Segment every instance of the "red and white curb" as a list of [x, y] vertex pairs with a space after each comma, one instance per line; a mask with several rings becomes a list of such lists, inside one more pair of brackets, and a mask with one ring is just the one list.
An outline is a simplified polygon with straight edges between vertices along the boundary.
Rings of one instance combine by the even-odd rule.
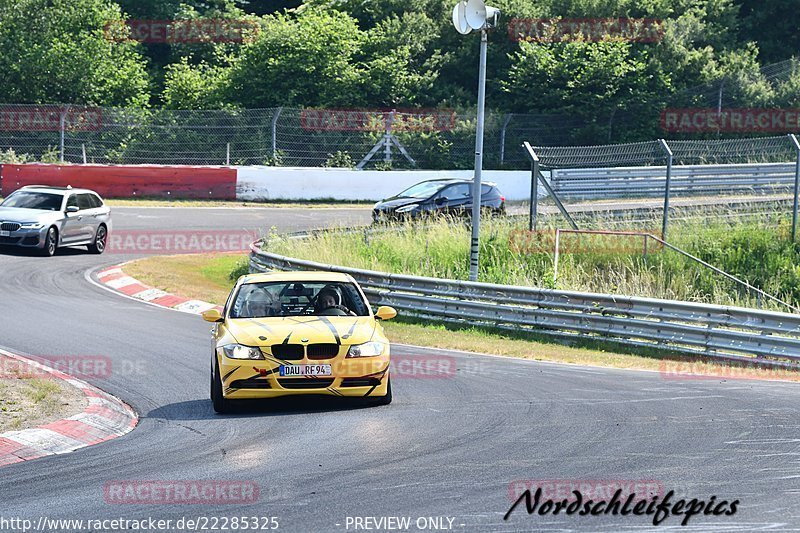
[[219, 306], [199, 300], [194, 300], [166, 292], [143, 284], [134, 278], [126, 275], [122, 269], [125, 263], [99, 271], [96, 276], [100, 284], [114, 291], [135, 299], [154, 305], [188, 313], [198, 315], [207, 310], [213, 309], [224, 310]]
[[114, 439], [130, 432], [138, 422], [138, 417], [134, 410], [117, 398], [85, 382], [30, 359], [0, 349], [0, 356], [16, 360], [27, 368], [35, 368], [39, 371], [48, 373], [55, 379], [61, 379], [82, 392], [88, 404], [82, 413], [35, 428], [0, 433], [0, 467], [45, 456], [68, 453], [78, 449]]

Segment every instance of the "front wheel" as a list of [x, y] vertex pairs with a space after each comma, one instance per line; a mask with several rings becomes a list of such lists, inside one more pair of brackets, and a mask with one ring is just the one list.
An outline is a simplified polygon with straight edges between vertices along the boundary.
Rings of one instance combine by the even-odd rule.
[[88, 249], [90, 253], [95, 254], [101, 254], [105, 251], [107, 242], [108, 234], [107, 228], [103, 224], [97, 229], [94, 241], [92, 244], [88, 245]]
[[40, 252], [41, 255], [47, 257], [51, 257], [55, 254], [57, 247], [58, 233], [55, 227], [50, 227], [46, 233], [44, 245]]
[[216, 357], [212, 367], [211, 378], [211, 387], [210, 394], [214, 410], [216, 412], [220, 414], [226, 414], [232, 412], [232, 402], [224, 397], [222, 389], [222, 384], [218, 364]]

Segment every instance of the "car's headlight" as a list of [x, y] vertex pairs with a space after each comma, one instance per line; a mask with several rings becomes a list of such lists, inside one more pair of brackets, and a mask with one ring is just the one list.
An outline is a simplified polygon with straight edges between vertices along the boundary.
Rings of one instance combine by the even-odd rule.
[[351, 346], [346, 357], [362, 357], [379, 356], [384, 352], [386, 345], [383, 343], [374, 341], [358, 345]]
[[420, 204], [408, 204], [410, 205], [403, 206], [396, 209], [396, 213], [404, 213], [412, 211], [418, 208]]
[[22, 229], [38, 229], [42, 228], [45, 224], [38, 222], [33, 222], [29, 223], [22, 223], [21, 226]]
[[265, 359], [260, 349], [252, 347], [236, 344], [230, 344], [223, 347], [223, 351], [228, 358], [235, 359]]

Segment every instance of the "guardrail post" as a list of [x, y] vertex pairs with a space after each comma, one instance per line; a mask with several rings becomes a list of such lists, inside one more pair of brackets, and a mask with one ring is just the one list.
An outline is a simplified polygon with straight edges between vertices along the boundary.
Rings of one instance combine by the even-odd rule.
[[793, 243], [798, 241], [796, 239], [798, 219], [798, 198], [800, 194], [800, 142], [794, 134], [789, 134], [789, 137], [793, 144], [796, 152], [795, 178], [794, 185], [793, 212], [792, 223], [792, 229], [791, 238]]
[[227, 143], [226, 146], [226, 165], [230, 166], [230, 143]]
[[667, 233], [669, 213], [670, 191], [670, 187], [673, 159], [673, 153], [665, 139], [659, 139], [660, 144], [666, 155], [667, 161], [665, 187], [662, 226], [662, 240], [667, 240]]

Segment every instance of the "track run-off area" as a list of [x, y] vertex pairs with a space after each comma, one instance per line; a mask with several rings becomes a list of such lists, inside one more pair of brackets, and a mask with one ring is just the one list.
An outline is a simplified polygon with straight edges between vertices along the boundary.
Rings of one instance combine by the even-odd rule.
[[[198, 317], [129, 300], [88, 282], [85, 274], [137, 257], [122, 254], [90, 255], [81, 250], [64, 250], [50, 259], [4, 249], [0, 255], [0, 348], [26, 356], [104, 357], [112, 370], [101, 376], [77, 376], [123, 400], [139, 414], [139, 426], [121, 438], [66, 454], [0, 467], [0, 519], [28, 519], [36, 527], [42, 518], [81, 520], [169, 520], [174, 530], [179, 520], [204, 520], [208, 529], [233, 530], [233, 518], [258, 518], [255, 530], [312, 531], [388, 530], [408, 522], [410, 530], [497, 531], [611, 531], [680, 529], [686, 531], [800, 531], [800, 387], [795, 383], [716, 379], [669, 379], [660, 373], [562, 365], [396, 345], [391, 352], [397, 358], [426, 356], [449, 358], [456, 370], [443, 376], [394, 379], [394, 403], [384, 407], [368, 407], [323, 399], [282, 401], [249, 408], [230, 416], [215, 415], [208, 398], [211, 340], [208, 325]], [[553, 486], [606, 487], [615, 484], [656, 487], [663, 493], [674, 491], [673, 500], [740, 501], [735, 515], [699, 514], [682, 527], [682, 516], [669, 516], [656, 527], [651, 516], [528, 514], [523, 503], [505, 520], [516, 487], [546, 482]], [[259, 230], [300, 231], [334, 224], [368, 224], [370, 209], [113, 208], [114, 230]], [[174, 490], [212, 484], [217, 495], [200, 503]], [[148, 482], [151, 496], [131, 503], [124, 495]], [[17, 531], [7, 521], [0, 531]]]

